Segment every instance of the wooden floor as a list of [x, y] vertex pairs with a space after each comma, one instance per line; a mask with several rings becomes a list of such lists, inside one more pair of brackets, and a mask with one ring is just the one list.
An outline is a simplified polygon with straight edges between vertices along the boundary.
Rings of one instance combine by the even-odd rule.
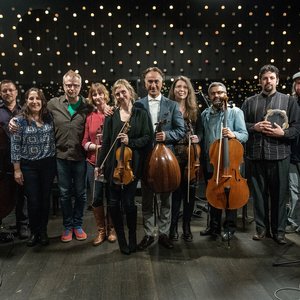
[[[29, 249], [24, 242], [17, 239], [12, 243], [0, 244], [0, 274], [1, 278], [0, 299], [107, 299], [181, 299], [228, 299], [232, 300], [263, 299], [300, 299], [300, 294], [298, 289], [300, 282], [300, 264], [273, 267], [274, 262], [300, 259], [300, 234], [288, 234], [289, 244], [280, 247], [271, 238], [260, 242], [251, 239], [255, 224], [248, 224], [244, 231], [240, 226], [235, 238], [231, 242], [230, 247], [222, 241], [199, 236], [199, 231], [205, 227], [206, 221], [206, 214], [201, 218], [194, 218], [192, 224], [194, 243], [186, 243], [181, 240], [176, 242], [174, 250], [167, 250], [155, 244], [147, 251], [126, 256], [119, 253], [117, 244], [110, 244], [106, 242], [98, 247], [92, 247], [91, 241], [95, 233], [95, 226], [91, 211], [85, 211], [84, 226], [89, 236], [87, 241], [74, 241], [64, 244], [59, 239], [62, 228], [62, 219], [59, 215], [51, 218], [49, 225], [49, 235], [52, 241], [48, 247], [37, 246]], [[143, 237], [141, 210], [139, 205], [138, 232], [138, 240]], [[277, 298], [273, 295], [278, 289], [291, 287], [296, 290], [278, 291]], [[8, 226], [13, 218], [7, 217], [4, 221], [4, 226]]]

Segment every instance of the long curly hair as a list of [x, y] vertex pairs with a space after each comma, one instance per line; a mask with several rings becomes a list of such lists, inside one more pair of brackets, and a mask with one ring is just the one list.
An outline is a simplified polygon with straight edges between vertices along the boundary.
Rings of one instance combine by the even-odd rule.
[[186, 109], [183, 117], [186, 119], [193, 121], [191, 122], [196, 122], [197, 118], [198, 108], [196, 98], [195, 91], [189, 78], [181, 75], [175, 78], [170, 88], [168, 98], [174, 101], [176, 101], [175, 96], [174, 89], [175, 91], [176, 83], [180, 80], [181, 80], [185, 82], [188, 88], [188, 93], [187, 97], [185, 101], [185, 109]]
[[29, 124], [31, 123], [31, 119], [32, 113], [29, 108], [27, 101], [31, 92], [36, 92], [41, 100], [42, 107], [39, 113], [40, 120], [46, 123], [49, 123], [51, 119], [50, 113], [49, 112], [47, 108], [47, 101], [44, 95], [43, 91], [37, 88], [33, 87], [26, 91], [25, 96], [25, 104], [23, 105], [21, 113], [28, 122]]

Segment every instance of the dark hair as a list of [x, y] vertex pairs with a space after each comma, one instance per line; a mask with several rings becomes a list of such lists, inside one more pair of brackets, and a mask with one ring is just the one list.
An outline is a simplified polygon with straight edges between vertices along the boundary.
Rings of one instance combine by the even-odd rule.
[[17, 87], [15, 83], [16, 82], [12, 82], [14, 81], [7, 79], [5, 79], [1, 81], [0, 84], [0, 90], [2, 87], [2, 85], [7, 84], [13, 84], [17, 90]]
[[50, 122], [52, 118], [51, 117], [49, 112], [47, 108], [47, 101], [44, 95], [43, 91], [37, 88], [33, 87], [26, 91], [25, 96], [25, 103], [22, 108], [22, 112], [21, 113], [30, 124], [31, 122], [31, 121], [30, 117], [31, 113], [28, 107], [27, 102], [29, 96], [31, 92], [36, 92], [41, 100], [42, 104], [42, 106], [40, 112], [40, 117], [43, 122], [48, 123]]
[[174, 91], [176, 84], [179, 80], [181, 80], [185, 82], [188, 88], [188, 93], [187, 97], [185, 101], [185, 106], [186, 110], [184, 116], [184, 118], [189, 119], [194, 122], [196, 121], [197, 117], [198, 108], [194, 89], [191, 82], [189, 78], [185, 76], [179, 76], [177, 77], [176, 77], [170, 88], [168, 98], [176, 101]]
[[164, 74], [161, 69], [160, 69], [157, 67], [151, 67], [147, 68], [147, 69], [143, 71], [142, 76], [145, 81], [145, 79], [146, 75], [150, 72], [157, 72], [161, 75], [163, 82], [164, 80]]
[[268, 72], [271, 72], [276, 74], [276, 78], [279, 79], [279, 71], [277, 67], [273, 65], [269, 64], [265, 65], [260, 69], [259, 74], [259, 79], [261, 79], [262, 75]]

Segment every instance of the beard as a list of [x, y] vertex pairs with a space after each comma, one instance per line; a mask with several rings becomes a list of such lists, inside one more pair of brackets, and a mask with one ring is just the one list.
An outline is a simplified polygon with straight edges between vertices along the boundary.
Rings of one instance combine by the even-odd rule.
[[215, 98], [212, 102], [213, 108], [218, 111], [219, 111], [223, 109], [223, 101], [219, 98]]

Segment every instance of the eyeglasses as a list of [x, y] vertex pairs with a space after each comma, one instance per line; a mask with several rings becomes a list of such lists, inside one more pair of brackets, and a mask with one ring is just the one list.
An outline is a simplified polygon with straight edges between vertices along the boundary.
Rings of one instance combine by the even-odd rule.
[[73, 87], [77, 89], [81, 87], [80, 86], [79, 84], [63, 84], [68, 88], [72, 88]]

